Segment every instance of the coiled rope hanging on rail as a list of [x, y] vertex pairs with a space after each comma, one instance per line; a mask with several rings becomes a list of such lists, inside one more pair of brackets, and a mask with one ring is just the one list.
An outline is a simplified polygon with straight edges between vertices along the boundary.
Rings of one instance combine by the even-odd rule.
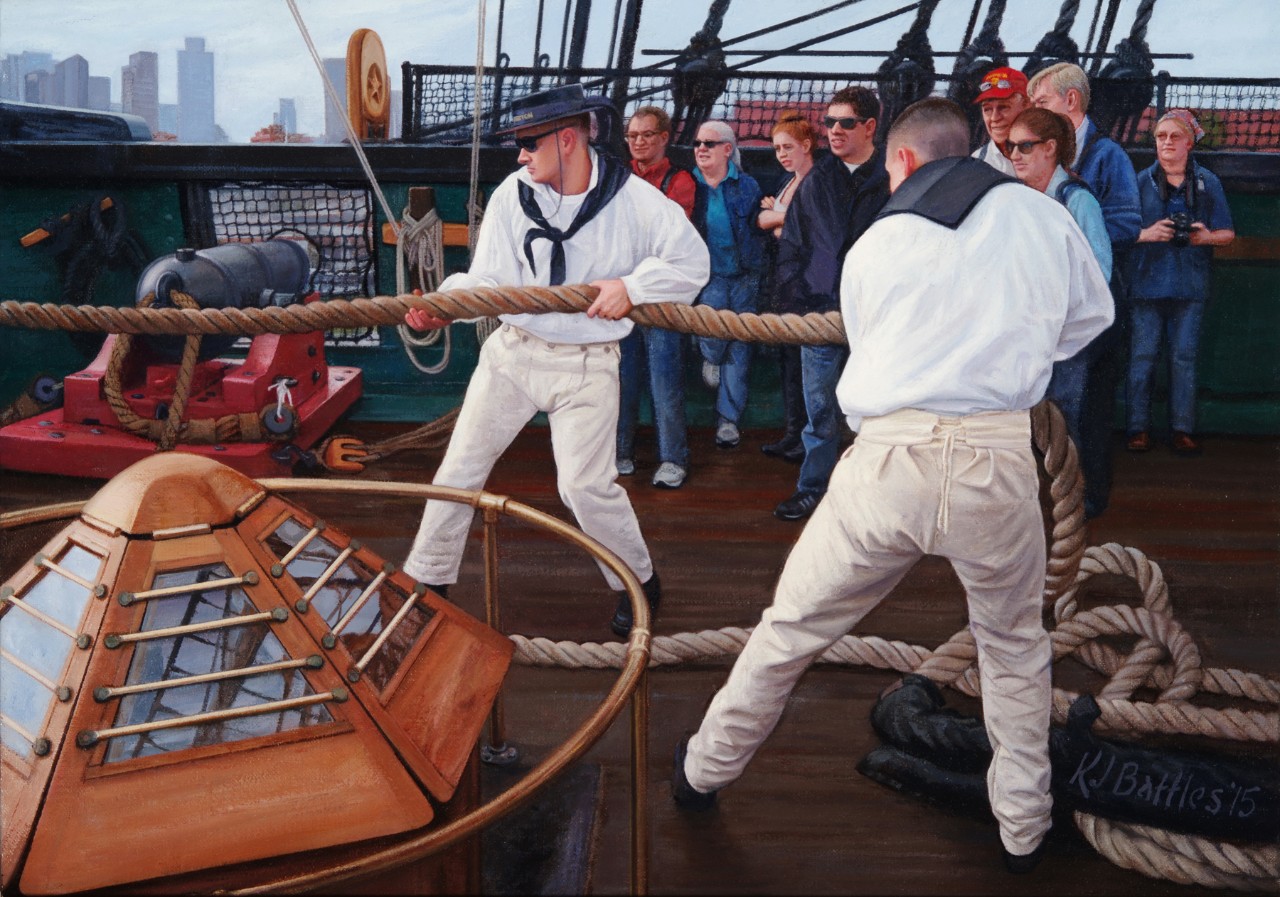
[[[1055, 660], [1071, 655], [1110, 679], [1097, 697], [1100, 727], [1126, 733], [1168, 732], [1253, 742], [1280, 743], [1280, 712], [1197, 706], [1191, 700], [1198, 692], [1235, 697], [1280, 707], [1280, 682], [1243, 671], [1201, 668], [1199, 649], [1170, 613], [1167, 589], [1158, 567], [1134, 549], [1113, 544], [1085, 549], [1082, 483], [1077, 457], [1059, 410], [1044, 401], [1032, 413], [1032, 435], [1048, 476], [1052, 523], [1044, 596], [1052, 604], [1057, 627], [1050, 633]], [[596, 290], [583, 284], [557, 287], [506, 287], [321, 302], [268, 309], [200, 309], [191, 297], [177, 293], [175, 309], [74, 306], [0, 300], [0, 326], [137, 334], [230, 334], [295, 333], [355, 326], [398, 325], [415, 306], [441, 318], [470, 318], [514, 312], [581, 312], [595, 299]], [[1253, 849], [1116, 822], [1077, 812], [1075, 821], [1090, 844], [1116, 865], [1174, 881], [1251, 891], [1276, 891], [1280, 849], [1269, 846]], [[776, 315], [740, 314], [698, 306], [663, 303], [635, 306], [629, 317], [640, 324], [725, 339], [794, 344], [840, 344], [846, 341], [840, 314]], [[980, 694], [974, 641], [966, 627], [934, 650], [871, 636], [844, 636], [818, 662], [854, 664], [921, 674], [973, 697]], [[518, 663], [577, 668], [621, 667], [626, 643], [574, 643], [512, 635]], [[751, 630], [728, 628], [653, 638], [651, 665], [661, 666], [735, 655], [743, 649]], [[1120, 605], [1080, 611], [1076, 597], [1081, 584], [1101, 572], [1134, 578], [1143, 592], [1143, 607]], [[1054, 688], [1053, 718], [1061, 723], [1077, 694]], [[1098, 639], [1120, 635], [1137, 636], [1137, 643], [1126, 656]], [[1155, 702], [1135, 701], [1131, 696], [1140, 686], [1159, 689]]]

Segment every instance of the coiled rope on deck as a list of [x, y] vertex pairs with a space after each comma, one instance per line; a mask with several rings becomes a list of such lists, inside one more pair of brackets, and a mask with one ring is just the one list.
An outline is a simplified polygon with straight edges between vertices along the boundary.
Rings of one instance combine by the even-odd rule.
[[[1172, 616], [1165, 582], [1158, 566], [1137, 550], [1112, 543], [1087, 548], [1069, 587], [1053, 600], [1056, 628], [1050, 632], [1055, 663], [1069, 656], [1110, 678], [1095, 698], [1101, 714], [1094, 727], [1119, 734], [1177, 733], [1246, 742], [1276, 744], [1280, 734], [1280, 682], [1242, 670], [1202, 668], [1199, 649]], [[1241, 845], [1106, 819], [1077, 810], [1073, 818], [1088, 844], [1114, 864], [1151, 877], [1200, 886], [1269, 893], [1280, 892], [1280, 849], [1273, 845]], [[966, 627], [937, 649], [871, 636], [845, 635], [816, 659], [817, 663], [855, 665], [927, 675], [972, 697], [980, 696], [976, 650]], [[623, 665], [626, 643], [578, 643], [510, 635], [516, 647], [514, 661], [529, 666], [605, 669]], [[752, 629], [728, 627], [652, 638], [650, 667], [703, 662], [741, 653]], [[1080, 612], [1076, 598], [1080, 586], [1098, 574], [1122, 574], [1134, 580], [1142, 590], [1143, 606], [1113, 605]], [[1247, 700], [1271, 706], [1269, 710], [1201, 706], [1191, 702], [1198, 692]], [[1053, 688], [1052, 719], [1062, 725], [1079, 694], [1057, 687]], [[1137, 636], [1137, 643], [1127, 655], [1099, 641], [1114, 636]], [[1133, 693], [1143, 687], [1159, 690], [1155, 702], [1134, 700]]]

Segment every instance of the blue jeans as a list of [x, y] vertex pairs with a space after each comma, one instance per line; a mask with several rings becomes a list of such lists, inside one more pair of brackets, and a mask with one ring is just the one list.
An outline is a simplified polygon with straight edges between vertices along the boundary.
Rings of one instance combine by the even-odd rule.
[[1167, 344], [1169, 364], [1169, 425], [1172, 430], [1188, 433], [1195, 433], [1197, 384], [1196, 365], [1205, 302], [1200, 300], [1169, 299], [1156, 301], [1132, 300], [1130, 359], [1126, 395], [1126, 430], [1130, 435], [1150, 429], [1152, 381], [1162, 342]]
[[689, 458], [685, 409], [683, 333], [658, 327], [637, 327], [621, 341], [620, 380], [620, 413], [617, 432], [617, 458], [634, 460], [634, 440], [642, 393], [647, 378], [652, 401], [660, 462], [671, 462], [687, 469]]
[[1050, 380], [1046, 393], [1046, 398], [1054, 402], [1063, 414], [1070, 436], [1076, 444], [1078, 455], [1081, 449], [1081, 433], [1084, 398], [1090, 363], [1090, 347], [1086, 347], [1070, 358], [1054, 363]]
[[[718, 417], [734, 423], [739, 423], [747, 403], [752, 346], [749, 342], [702, 337], [697, 337], [697, 343], [703, 359], [710, 364], [720, 366], [720, 384], [715, 405]], [[713, 274], [699, 296], [698, 303], [717, 309], [727, 309], [739, 314], [757, 311], [758, 273], [750, 272], [729, 277]]]
[[848, 354], [848, 347], [829, 345], [802, 345], [801, 360], [804, 400], [807, 419], [801, 438], [805, 448], [805, 455], [798, 478], [797, 491], [824, 494], [839, 455], [840, 411], [836, 397], [836, 388]]

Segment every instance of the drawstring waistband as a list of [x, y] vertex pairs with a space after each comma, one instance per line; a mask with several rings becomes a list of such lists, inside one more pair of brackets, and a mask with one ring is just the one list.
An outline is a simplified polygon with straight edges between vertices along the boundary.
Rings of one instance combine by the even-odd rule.
[[944, 416], [913, 409], [903, 409], [883, 416], [865, 419], [857, 435], [859, 441], [898, 446], [931, 444], [941, 439], [942, 466], [937, 527], [940, 532], [946, 533], [949, 526], [949, 511], [954, 448], [957, 442], [977, 448], [1019, 449], [1028, 447], [1031, 439], [1030, 411], [982, 412], [960, 416]]

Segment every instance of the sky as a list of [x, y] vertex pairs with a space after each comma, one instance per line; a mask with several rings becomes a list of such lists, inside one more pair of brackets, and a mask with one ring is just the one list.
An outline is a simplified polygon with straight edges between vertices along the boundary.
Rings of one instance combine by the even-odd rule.
[[[78, 53], [89, 61], [90, 75], [111, 77], [113, 102], [120, 101], [120, 72], [131, 54], [145, 49], [159, 54], [160, 103], [177, 103], [177, 52], [189, 37], [203, 37], [215, 57], [215, 118], [234, 142], [245, 142], [279, 110], [279, 98], [294, 98], [301, 133], [323, 134], [324, 87], [304, 40], [285, 0], [0, 0], [0, 56], [25, 51], [50, 52], [56, 61]], [[353, 30], [374, 29], [384, 46], [393, 86], [398, 90], [401, 63], [475, 65], [481, 0], [295, 0], [321, 57], [343, 57]], [[1195, 59], [1156, 59], [1156, 67], [1177, 76], [1224, 77], [1280, 77], [1280, 0], [1156, 0], [1146, 37], [1152, 53], [1192, 53]], [[682, 48], [704, 22], [709, 0], [644, 0], [637, 46], [637, 65], [657, 60], [641, 50]], [[743, 42], [735, 47], [772, 49], [838, 30], [908, 5], [911, 0], [855, 0], [850, 5], [779, 32]], [[831, 6], [836, 0], [731, 0], [720, 35], [722, 41]], [[1062, 0], [1011, 0], [999, 33], [1010, 54], [1030, 52], [1058, 17]], [[531, 66], [539, 0], [505, 0], [502, 49], [516, 66]], [[910, 12], [865, 29], [816, 45], [814, 49], [890, 51], [915, 16]], [[959, 51], [974, 0], [940, 0], [928, 33], [934, 52]], [[593, 0], [584, 65], [604, 66], [609, 58], [614, 15], [622, 0]], [[541, 50], [558, 64], [567, 0], [545, 0]], [[486, 0], [485, 64], [495, 61], [499, 1]], [[765, 64], [760, 69], [831, 70], [842, 63], [821, 57]], [[1071, 36], [1084, 47], [1097, 0], [1081, 0]], [[1111, 44], [1128, 35], [1141, 0], [1122, 0]], [[857, 56], [842, 66], [857, 72], [873, 72], [882, 59]], [[939, 72], [951, 71], [951, 57], [939, 57], [934, 63]], [[983, 1], [979, 24], [989, 4]]]

